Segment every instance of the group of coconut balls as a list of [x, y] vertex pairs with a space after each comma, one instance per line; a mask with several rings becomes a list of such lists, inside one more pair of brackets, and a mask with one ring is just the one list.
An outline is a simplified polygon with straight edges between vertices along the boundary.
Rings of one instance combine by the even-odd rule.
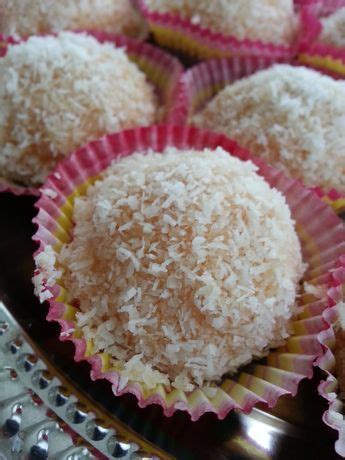
[[[90, 36], [58, 31], [65, 29], [89, 29], [140, 35], [145, 29], [145, 25], [129, 0], [112, 0], [73, 2], [69, 0], [58, 2], [47, 0], [38, 2], [1, 0], [0, 32], [6, 35], [27, 35], [58, 32], [57, 36], [33, 37], [23, 43], [9, 46], [7, 54], [0, 62], [0, 159], [1, 173], [6, 179], [27, 185], [39, 185], [58, 160], [88, 141], [109, 133], [158, 121], [158, 101], [152, 86], [135, 64], [129, 61], [125, 50], [116, 48], [113, 44], [102, 44]], [[260, 72], [226, 88], [198, 115], [192, 121], [201, 127], [221, 130], [267, 160], [283, 168], [286, 173], [302, 177], [308, 185], [320, 185], [344, 190], [345, 159], [343, 153], [345, 146], [344, 127], [345, 88], [343, 83], [307, 70], [287, 66]], [[238, 27], [230, 29], [242, 39], [247, 32], [253, 38], [262, 38], [278, 42], [290, 40], [297, 28], [292, 2], [261, 2], [260, 8], [267, 10], [263, 17], [272, 19], [270, 28], [261, 20], [251, 29], [255, 16], [259, 17], [258, 2], [246, 1], [219, 2], [166, 2], [162, 0], [151, 0], [152, 6], [162, 10], [180, 11], [211, 27], [218, 25], [224, 33], [234, 21]], [[231, 4], [226, 12], [212, 4], [224, 7], [226, 3]]]
[[[0, 176], [8, 181], [27, 186], [39, 186], [58, 161], [89, 141], [123, 129], [161, 122], [160, 101], [153, 86], [142, 71], [128, 57], [125, 49], [110, 43], [101, 43], [91, 35], [66, 31], [65, 29], [91, 29], [142, 37], [147, 31], [144, 21], [129, 0], [37, 1], [33, 4], [28, 0], [0, 0], [0, 32], [5, 36], [30, 38], [8, 46], [6, 55], [0, 59]], [[304, 68], [282, 65], [256, 73], [225, 88], [189, 121], [201, 127], [223, 132], [251, 151], [283, 170], [290, 176], [300, 178], [309, 186], [319, 185], [327, 189], [334, 187], [344, 193], [345, 154], [345, 83]], [[291, 41], [296, 32], [297, 21], [292, 1], [281, 0], [260, 2], [249, 0], [216, 1], [212, 2], [149, 0], [148, 5], [161, 11], [179, 12], [206, 26], [219, 28], [224, 33], [228, 30], [239, 37], [261, 38], [278, 43]]]

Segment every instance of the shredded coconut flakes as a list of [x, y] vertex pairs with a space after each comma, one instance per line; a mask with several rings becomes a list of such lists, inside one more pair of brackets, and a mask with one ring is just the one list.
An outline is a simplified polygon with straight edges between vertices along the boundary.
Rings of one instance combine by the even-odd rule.
[[41, 192], [45, 195], [53, 199], [54, 199], [58, 196], [56, 191], [52, 189], [46, 188], [45, 189], [41, 189]]
[[[242, 162], [219, 148], [215, 151], [179, 151], [168, 147], [162, 155], [150, 151], [145, 155], [138, 153], [114, 162], [88, 190], [86, 196], [75, 198], [73, 218], [75, 222], [72, 241], [65, 245], [58, 256], [58, 264], [51, 275], [53, 258], [46, 248], [47, 258], [40, 257], [38, 264], [47, 279], [56, 280], [55, 270], [62, 271], [62, 280], [69, 294], [80, 301], [80, 311], [77, 315], [77, 326], [82, 329], [85, 338], [93, 340], [95, 350], [109, 353], [116, 368], [122, 371], [122, 378], [142, 382], [150, 388], [159, 383], [189, 391], [205, 382], [219, 380], [225, 373], [234, 372], [242, 365], [266, 354], [269, 348], [281, 344], [289, 335], [289, 322], [294, 312], [297, 284], [304, 270], [299, 243], [289, 209], [283, 196], [255, 173], [256, 167], [250, 162]], [[41, 280], [37, 279], [36, 284], [39, 293]]]
[[65, 30], [76, 30], [81, 29], [98, 30], [112, 33], [136, 36], [141, 36], [145, 30], [145, 26], [140, 16], [133, 6], [131, 0], [17, 0], [0, 0], [0, 33], [7, 35], [29, 36]]
[[288, 176], [300, 178], [309, 186], [320, 185], [327, 189], [334, 187], [345, 193], [345, 82], [335, 80], [310, 69], [285, 65], [277, 65], [269, 69], [262, 71], [227, 86], [212, 99], [201, 112], [194, 116], [193, 122], [198, 126], [222, 132], [235, 139], [242, 145], [284, 171]]
[[162, 12], [169, 12], [176, 13], [185, 18], [190, 19], [193, 24], [199, 24], [216, 32], [234, 36], [241, 40], [246, 39], [260, 40], [264, 42], [271, 42], [279, 44], [289, 44], [294, 40], [297, 28], [297, 18], [294, 11], [294, 5], [292, 0], [261, 0], [260, 2], [254, 0], [146, 0], [150, 9]]
[[8, 179], [30, 185], [40, 184], [58, 160], [89, 141], [100, 137], [105, 134], [136, 126], [150, 124], [155, 121], [157, 112], [157, 103], [153, 87], [147, 82], [146, 77], [135, 64], [129, 61], [124, 49], [115, 47], [109, 43], [102, 44], [89, 35], [62, 32], [56, 37], [32, 37], [27, 42], [9, 47], [7, 55], [0, 60], [0, 172]]

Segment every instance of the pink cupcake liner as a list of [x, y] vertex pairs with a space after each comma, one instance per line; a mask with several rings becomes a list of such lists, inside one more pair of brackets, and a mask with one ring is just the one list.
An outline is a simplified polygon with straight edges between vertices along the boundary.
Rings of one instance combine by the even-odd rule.
[[[216, 94], [226, 86], [240, 79], [251, 75], [258, 71], [269, 67], [275, 64], [289, 62], [285, 59], [277, 59], [261, 57], [238, 57], [227, 59], [212, 59], [196, 65], [185, 72], [181, 79], [178, 99], [175, 105], [176, 116], [185, 123], [191, 123], [193, 115], [203, 108]], [[319, 197], [333, 208], [335, 212], [340, 213], [345, 210], [345, 196], [334, 189], [328, 191], [317, 186], [312, 188]]]
[[27, 195], [32, 196], [39, 196], [39, 190], [31, 187], [26, 187], [18, 185], [16, 185], [7, 181], [3, 178], [0, 177], [0, 193], [5, 193], [7, 192], [17, 196], [23, 196]]
[[181, 79], [179, 92], [177, 101], [174, 108], [177, 113], [175, 118], [179, 117], [181, 122], [188, 123], [193, 115], [199, 110], [214, 96], [227, 85], [232, 83], [239, 79], [249, 76], [260, 70], [262, 70], [278, 63], [286, 63], [290, 60], [286, 58], [282, 58], [259, 56], [235, 56], [231, 58], [211, 59], [196, 65], [184, 73]]
[[323, 43], [318, 40], [322, 29], [322, 25], [319, 17], [333, 12], [345, 4], [345, 0], [325, 1], [326, 0], [314, 1], [311, 0], [309, 6], [303, 9], [301, 16], [301, 35], [297, 57], [297, 62], [304, 65], [326, 73], [334, 78], [341, 79], [345, 79], [345, 48]]
[[[34, 257], [37, 265], [37, 256], [49, 245], [57, 253], [71, 238], [73, 203], [75, 197], [84, 194], [87, 188], [114, 159], [149, 149], [161, 151], [167, 146], [198, 149], [222, 147], [227, 151], [243, 160], [251, 159], [259, 168], [259, 174], [284, 194], [296, 222], [305, 261], [310, 265], [304, 278], [309, 283], [326, 288], [330, 282], [329, 269], [335, 266], [338, 259], [345, 250], [345, 231], [341, 221], [311, 190], [305, 188], [299, 181], [286, 178], [283, 173], [266, 164], [223, 135], [210, 132], [187, 126], [159, 125], [125, 131], [101, 138], [80, 149], [58, 165], [48, 178], [43, 187], [54, 193], [42, 194], [37, 204], [38, 216], [33, 220], [38, 228], [33, 238], [39, 247]], [[306, 293], [301, 296], [298, 315], [293, 322], [294, 333], [283, 346], [272, 351], [265, 359], [230, 378], [225, 377], [220, 385], [214, 385], [214, 394], [210, 395], [203, 387], [188, 393], [177, 390], [171, 390], [160, 385], [150, 390], [138, 382], [131, 381], [126, 383], [118, 370], [111, 368], [109, 358], [105, 353], [93, 353], [91, 342], [87, 342], [75, 327], [76, 308], [66, 303], [66, 292], [61, 281], [49, 287], [38, 267], [35, 273], [36, 280], [40, 279], [41, 295], [49, 301], [48, 321], [58, 321], [61, 327], [60, 339], [72, 341], [75, 346], [75, 361], [86, 360], [91, 364], [91, 379], [106, 379], [111, 383], [114, 395], [135, 394], [140, 408], [155, 403], [161, 406], [165, 415], [170, 416], [177, 410], [186, 410], [190, 415], [192, 420], [196, 420], [206, 412], [213, 412], [222, 420], [233, 408], [248, 413], [259, 401], [273, 407], [282, 394], [296, 394], [300, 380], [313, 377], [313, 362], [323, 356], [324, 350], [317, 337], [329, 327], [323, 316], [323, 311], [330, 306], [326, 292], [320, 299]]]
[[[318, 388], [319, 394], [325, 398], [328, 402], [329, 406], [323, 416], [323, 421], [329, 426], [338, 432], [338, 439], [335, 444], [335, 449], [338, 454], [345, 458], [345, 418], [343, 414], [344, 406], [344, 402], [339, 399], [338, 384], [334, 371], [335, 358], [332, 350], [335, 340], [334, 326], [336, 325], [338, 317], [337, 306], [345, 301], [345, 253], [339, 260], [337, 268], [330, 274], [331, 279], [328, 293], [330, 307], [323, 312], [323, 317], [329, 326], [326, 330], [319, 334], [319, 341], [325, 351], [324, 355], [319, 358], [316, 363], [320, 368], [326, 372], [327, 378], [321, 382]], [[342, 307], [345, 308], [345, 303]]]
[[329, 190], [331, 191], [326, 192], [320, 187], [314, 187], [313, 189], [316, 194], [326, 203], [330, 205], [337, 214], [342, 214], [345, 210], [345, 195], [340, 193], [337, 190], [333, 189]]
[[[179, 84], [183, 71], [183, 67], [177, 59], [160, 49], [156, 47], [125, 36], [117, 36], [109, 33], [90, 31], [85, 32], [93, 36], [101, 43], [108, 42], [112, 43], [117, 47], [124, 47], [130, 59], [137, 64], [140, 69], [145, 73], [149, 81], [155, 88], [162, 107], [161, 116], [162, 122], [179, 124], [180, 120], [179, 110], [176, 107], [176, 103], [179, 93]], [[10, 183], [0, 176], [0, 192], [7, 191], [17, 195], [26, 194], [38, 195], [37, 189], [30, 187], [26, 187], [16, 184]], [[13, 37], [5, 37], [0, 34], [0, 58], [5, 55], [9, 45], [17, 44], [22, 40], [17, 40]], [[82, 33], [83, 31], [77, 31]]]
[[249, 40], [251, 39], [240, 40], [232, 36], [226, 36], [195, 24], [188, 20], [181, 18], [178, 14], [168, 13], [161, 13], [156, 11], [150, 10], [145, 0], [137, 0], [138, 6], [157, 42], [162, 46], [174, 49], [179, 51], [193, 59], [203, 59], [229, 57], [236, 55], [245, 56], [262, 56], [274, 58], [292, 59], [296, 52], [296, 48], [295, 44], [289, 45], [279, 45], [272, 43], [266, 43], [259, 40]]

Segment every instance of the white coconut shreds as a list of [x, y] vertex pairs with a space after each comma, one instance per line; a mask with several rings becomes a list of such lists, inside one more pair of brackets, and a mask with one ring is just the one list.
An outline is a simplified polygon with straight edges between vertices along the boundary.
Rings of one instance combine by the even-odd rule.
[[150, 9], [162, 12], [170, 12], [177, 13], [183, 17], [191, 19], [193, 23], [209, 28], [216, 32], [234, 36], [241, 40], [246, 38], [281, 44], [287, 44], [292, 42], [295, 38], [297, 26], [297, 21], [292, 0], [264, 0], [260, 1], [254, 0], [215, 0], [211, 2], [207, 0], [146, 0]]
[[[219, 148], [215, 151], [178, 151], [172, 147], [162, 153], [135, 154], [112, 164], [98, 181], [88, 189], [87, 196], [75, 199], [73, 240], [63, 247], [58, 257], [63, 283], [69, 293], [69, 302], [77, 298], [81, 306], [76, 321], [86, 338], [94, 340], [95, 351], [105, 351], [113, 357], [113, 364], [123, 371], [123, 378], [144, 382], [149, 388], [161, 383], [188, 390], [207, 381], [215, 380], [257, 357], [265, 355], [268, 349], [281, 343], [289, 335], [289, 320], [293, 314], [297, 285], [303, 271], [299, 241], [284, 198], [277, 190], [273, 189], [257, 174], [252, 163], [238, 160]], [[45, 268], [50, 279], [53, 275], [49, 273], [54, 262], [51, 257]], [[38, 293], [43, 280], [35, 280]]]
[[9, 179], [29, 185], [36, 185], [42, 182], [57, 161], [77, 148], [89, 141], [105, 134], [140, 125], [147, 125], [155, 121], [157, 110], [157, 103], [153, 87], [135, 64], [129, 61], [124, 49], [115, 47], [111, 44], [101, 44], [92, 37], [82, 34], [63, 32], [56, 37], [31, 37], [27, 42], [10, 47], [6, 56], [0, 60], [0, 167], [1, 175]]
[[35, 293], [39, 298], [40, 301], [43, 302], [53, 297], [53, 295], [48, 288], [54, 285], [63, 273], [55, 268], [56, 262], [56, 255], [52, 247], [48, 245], [42, 252], [35, 257], [36, 270], [34, 275], [35, 283]]
[[143, 21], [129, 0], [18, 0], [0, 0], [0, 34], [25, 36], [65, 30], [90, 29], [134, 36], [141, 36], [145, 28]]
[[326, 18], [321, 20], [322, 26], [322, 31], [320, 36], [320, 40], [325, 43], [330, 44], [341, 47], [345, 47], [345, 7], [338, 10]]
[[286, 65], [278, 65], [266, 70], [262, 71], [227, 86], [212, 99], [201, 112], [194, 116], [193, 121], [198, 126], [216, 130], [224, 133], [235, 139], [242, 145], [284, 171], [288, 176], [300, 178], [309, 186], [320, 185], [328, 189], [334, 187], [343, 192], [345, 191], [345, 82], [336, 81], [315, 71], [301, 67], [294, 67]]

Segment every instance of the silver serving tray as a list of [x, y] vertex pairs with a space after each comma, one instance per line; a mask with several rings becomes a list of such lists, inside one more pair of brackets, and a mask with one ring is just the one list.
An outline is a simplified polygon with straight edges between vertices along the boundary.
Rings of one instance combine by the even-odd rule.
[[[164, 417], [160, 408], [154, 405], [140, 410], [133, 396], [114, 397], [109, 383], [103, 381], [91, 382], [88, 364], [73, 362], [73, 345], [59, 342], [57, 325], [45, 321], [47, 309], [34, 298], [31, 282], [33, 268], [32, 255], [35, 247], [31, 240], [34, 229], [31, 220], [35, 213], [33, 198], [0, 194], [0, 459], [21, 459], [25, 460], [58, 459], [74, 460], [93, 458], [150, 459], [158, 458], [165, 459], [197, 460], [302, 459], [326, 460], [339, 458], [334, 451], [335, 433], [321, 422], [326, 403], [317, 393], [317, 385], [323, 374], [316, 368], [314, 380], [301, 382], [297, 397], [282, 396], [273, 410], [260, 405], [248, 415], [233, 412], [221, 422], [212, 414], [205, 415], [197, 422], [191, 422], [187, 414], [179, 412], [170, 418]], [[32, 423], [29, 416], [33, 410]]]

